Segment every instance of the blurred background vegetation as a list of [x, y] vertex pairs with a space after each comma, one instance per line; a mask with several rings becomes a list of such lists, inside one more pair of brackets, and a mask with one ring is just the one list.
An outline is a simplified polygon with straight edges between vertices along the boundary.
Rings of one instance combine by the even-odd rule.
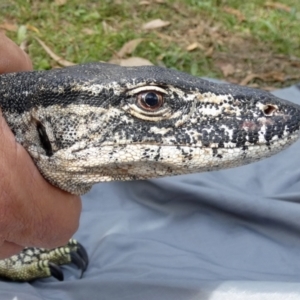
[[148, 63], [173, 68], [199, 76], [219, 78], [235, 83], [258, 87], [270, 90], [300, 82], [300, 0], [279, 0], [275, 1], [255, 0], [248, 1], [230, 0], [130, 0], [99, 0], [56, 0], [52, 1], [34, 0], [0, 0], [0, 29], [4, 32], [30, 54], [36, 69], [47, 69], [64, 66], [73, 63], [81, 63], [95, 61], [111, 61], [125, 65]]

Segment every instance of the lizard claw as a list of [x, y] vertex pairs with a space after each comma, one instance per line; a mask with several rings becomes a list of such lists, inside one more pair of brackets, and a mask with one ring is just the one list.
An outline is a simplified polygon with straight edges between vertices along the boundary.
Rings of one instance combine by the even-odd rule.
[[85, 249], [82, 245], [83, 244], [81, 244], [77, 242], [78, 248], [77, 252], [78, 254], [84, 262], [85, 263], [85, 267], [84, 267], [83, 271], [86, 271], [87, 267], [88, 267], [89, 261], [88, 255]]
[[81, 279], [83, 275], [87, 268], [89, 261], [87, 253], [85, 249], [82, 245], [78, 243], [77, 246], [78, 247], [76, 252], [73, 252], [69, 255], [71, 255], [71, 262], [77, 266], [81, 271], [81, 275], [80, 277]]
[[59, 266], [51, 262], [49, 262], [49, 268], [52, 276], [57, 279], [57, 280], [62, 281], [64, 280], [64, 276], [62, 271], [61, 270]]

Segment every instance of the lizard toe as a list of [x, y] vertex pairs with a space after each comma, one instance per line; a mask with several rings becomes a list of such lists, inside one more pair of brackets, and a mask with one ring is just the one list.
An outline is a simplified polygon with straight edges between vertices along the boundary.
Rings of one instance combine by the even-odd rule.
[[77, 252], [72, 252], [71, 255], [71, 262], [77, 266], [81, 271], [80, 279], [81, 278], [82, 278], [85, 271], [86, 271], [88, 264], [88, 257], [86, 252], [84, 248], [81, 246], [83, 248], [78, 248]]
[[82, 276], [88, 267], [89, 261], [88, 255], [85, 249], [81, 244], [77, 242], [77, 251], [71, 253], [71, 260], [81, 271], [82, 269]]
[[59, 281], [63, 281], [64, 279], [64, 275], [60, 267], [57, 265], [53, 263], [49, 262], [49, 267], [51, 275], [52, 276], [58, 280]]

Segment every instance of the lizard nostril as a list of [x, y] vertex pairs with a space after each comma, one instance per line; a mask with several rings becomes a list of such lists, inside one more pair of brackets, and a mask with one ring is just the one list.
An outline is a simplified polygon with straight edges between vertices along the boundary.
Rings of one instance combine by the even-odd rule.
[[262, 108], [264, 109], [262, 109], [265, 116], [272, 116], [275, 111], [277, 110], [277, 106], [269, 104], [266, 105]]

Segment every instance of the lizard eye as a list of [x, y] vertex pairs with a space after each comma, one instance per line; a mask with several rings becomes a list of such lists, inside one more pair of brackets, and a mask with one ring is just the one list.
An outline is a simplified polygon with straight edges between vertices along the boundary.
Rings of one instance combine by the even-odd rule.
[[161, 107], [163, 104], [163, 94], [156, 91], [148, 91], [146, 92], [142, 92], [137, 95], [137, 102], [140, 108], [141, 108], [148, 111], [154, 111]]
[[134, 116], [140, 119], [151, 121], [157, 121], [168, 117], [171, 113], [171, 108], [168, 102], [168, 91], [160, 86], [154, 85], [150, 85], [144, 86], [137, 87], [126, 92], [127, 99], [127, 103], [123, 107], [124, 110], [130, 112]]

